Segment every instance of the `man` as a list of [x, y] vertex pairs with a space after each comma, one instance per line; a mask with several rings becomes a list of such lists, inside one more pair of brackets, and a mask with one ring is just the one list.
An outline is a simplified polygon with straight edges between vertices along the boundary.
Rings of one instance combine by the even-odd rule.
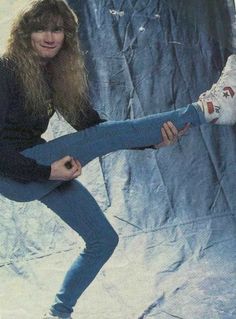
[[[119, 149], [138, 148], [153, 144], [166, 145], [174, 141], [185, 124], [200, 125], [206, 122], [216, 122], [220, 124], [231, 124], [236, 121], [235, 98], [235, 55], [230, 57], [224, 75], [214, 89], [201, 96], [199, 102], [172, 112], [159, 114], [136, 120], [105, 122], [89, 105], [87, 97], [87, 84], [83, 61], [79, 46], [77, 34], [77, 17], [63, 0], [41, 0], [33, 3], [29, 10], [20, 15], [13, 26], [6, 52], [0, 63], [0, 148], [1, 152], [0, 163], [0, 192], [8, 198], [19, 201], [39, 200], [50, 208], [84, 239], [86, 247], [79, 257], [74, 262], [65, 277], [64, 281], [46, 318], [69, 318], [78, 299], [113, 252], [118, 242], [118, 236], [104, 216], [96, 202], [86, 189], [74, 179], [80, 175], [82, 167], [96, 157]], [[50, 118], [55, 111], [63, 115], [78, 132], [61, 137], [47, 143], [40, 136], [46, 129]], [[228, 100], [220, 96], [226, 92], [230, 93]]]

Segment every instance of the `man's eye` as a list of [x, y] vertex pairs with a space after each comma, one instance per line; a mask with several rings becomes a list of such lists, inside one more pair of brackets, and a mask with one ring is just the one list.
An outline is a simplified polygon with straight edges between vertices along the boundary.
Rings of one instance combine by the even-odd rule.
[[58, 28], [54, 28], [52, 31], [56, 33], [64, 32], [63, 31], [63, 27], [56, 27]]
[[40, 33], [44, 32], [46, 31], [42, 28], [35, 30], [35, 32]]

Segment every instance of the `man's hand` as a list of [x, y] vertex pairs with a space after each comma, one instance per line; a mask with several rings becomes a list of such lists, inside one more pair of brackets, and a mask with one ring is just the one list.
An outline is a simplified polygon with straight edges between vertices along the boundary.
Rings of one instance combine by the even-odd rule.
[[161, 129], [163, 140], [162, 142], [156, 145], [154, 145], [155, 148], [159, 148], [164, 146], [168, 146], [173, 144], [177, 142], [178, 138], [185, 134], [188, 129], [189, 129], [190, 125], [191, 124], [186, 124], [184, 128], [183, 129], [178, 131], [177, 129], [171, 121], [169, 121], [165, 123]]
[[49, 179], [50, 180], [58, 180], [67, 181], [72, 180], [76, 178], [81, 175], [82, 167], [79, 161], [70, 156], [65, 156], [65, 157], [56, 161], [51, 164], [51, 173]]

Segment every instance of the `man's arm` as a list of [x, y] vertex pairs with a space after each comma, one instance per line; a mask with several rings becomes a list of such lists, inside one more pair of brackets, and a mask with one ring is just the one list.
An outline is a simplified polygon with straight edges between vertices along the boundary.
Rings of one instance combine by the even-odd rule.
[[0, 59], [0, 175], [9, 177], [23, 182], [32, 181], [39, 181], [48, 180], [50, 175], [51, 167], [39, 164], [34, 160], [24, 156], [13, 148], [8, 146], [2, 139], [2, 135], [4, 130], [7, 114], [10, 108], [10, 87], [12, 83], [13, 72], [9, 66], [9, 61]]

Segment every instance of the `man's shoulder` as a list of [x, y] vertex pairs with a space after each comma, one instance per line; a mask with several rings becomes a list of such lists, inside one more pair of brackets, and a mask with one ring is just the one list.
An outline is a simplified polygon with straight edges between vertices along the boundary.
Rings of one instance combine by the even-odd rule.
[[0, 67], [3, 71], [4, 70], [11, 72], [14, 71], [15, 67], [16, 67], [16, 63], [11, 59], [7, 57], [3, 56], [0, 56]]
[[0, 59], [0, 75], [1, 79], [8, 79], [10, 81], [15, 78], [16, 63], [11, 59], [3, 56], [1, 56]]

